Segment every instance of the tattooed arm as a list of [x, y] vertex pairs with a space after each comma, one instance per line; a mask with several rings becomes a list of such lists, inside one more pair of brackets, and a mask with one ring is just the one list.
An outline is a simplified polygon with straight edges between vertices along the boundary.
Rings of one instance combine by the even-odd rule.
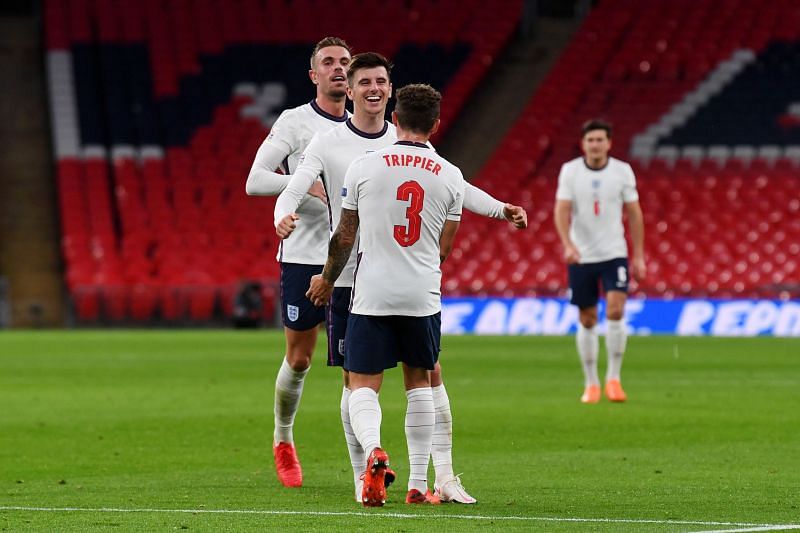
[[323, 270], [322, 274], [313, 276], [306, 296], [316, 306], [320, 307], [327, 304], [333, 291], [334, 284], [347, 263], [354, 245], [359, 224], [358, 211], [342, 208], [340, 222], [330, 241], [327, 261]]

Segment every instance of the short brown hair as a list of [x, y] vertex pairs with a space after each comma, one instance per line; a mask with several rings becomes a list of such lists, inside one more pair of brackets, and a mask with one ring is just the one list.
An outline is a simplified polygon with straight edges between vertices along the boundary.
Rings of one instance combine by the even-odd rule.
[[430, 133], [440, 115], [440, 106], [442, 95], [434, 88], [426, 84], [411, 84], [403, 87], [396, 92], [396, 99], [395, 112], [397, 116], [397, 120], [402, 129], [419, 133]]
[[358, 70], [370, 68], [383, 67], [386, 69], [388, 75], [390, 76], [393, 65], [387, 58], [380, 54], [375, 52], [366, 52], [364, 53], [356, 54], [350, 63], [347, 74], [348, 85], [352, 87], [352, 85], [355, 74]]
[[612, 129], [611, 125], [607, 122], [601, 119], [592, 119], [585, 122], [582, 126], [582, 137], [591, 131], [602, 130], [606, 132], [608, 139], [611, 139], [612, 135]]
[[349, 44], [343, 39], [337, 37], [329, 36], [319, 41], [315, 46], [311, 54], [310, 60], [311, 68], [314, 69], [314, 62], [317, 54], [322, 48], [334, 46], [342, 47], [348, 51], [348, 53], [352, 55], [352, 50]]

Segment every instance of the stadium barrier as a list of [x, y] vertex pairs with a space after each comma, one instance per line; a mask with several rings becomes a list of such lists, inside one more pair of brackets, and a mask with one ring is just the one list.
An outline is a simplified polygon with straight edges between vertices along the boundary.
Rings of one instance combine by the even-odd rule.
[[[670, 300], [648, 299], [629, 299], [626, 305], [626, 319], [629, 333], [637, 335], [663, 334], [687, 336], [755, 336], [800, 337], [800, 301], [680, 299]], [[561, 335], [575, 332], [578, 321], [578, 309], [563, 298], [444, 298], [442, 306], [442, 333], [447, 334], [509, 335]], [[598, 325], [601, 334], [605, 327], [603, 304], [601, 301], [599, 312], [601, 319]]]
[[10, 309], [11, 308], [9, 298], [9, 287], [7, 279], [4, 277], [0, 277], [0, 329], [10, 327], [10, 318], [11, 314]]

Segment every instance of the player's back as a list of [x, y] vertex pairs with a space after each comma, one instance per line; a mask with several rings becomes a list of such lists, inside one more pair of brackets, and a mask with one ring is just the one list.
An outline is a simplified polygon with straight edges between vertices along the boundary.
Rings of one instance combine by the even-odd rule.
[[402, 141], [358, 160], [349, 168], [345, 184], [343, 209], [358, 209], [360, 224], [359, 260], [354, 287], [352, 311], [356, 314], [426, 316], [440, 312], [441, 280], [439, 240], [446, 220], [460, 220], [465, 184], [461, 172], [427, 145]]

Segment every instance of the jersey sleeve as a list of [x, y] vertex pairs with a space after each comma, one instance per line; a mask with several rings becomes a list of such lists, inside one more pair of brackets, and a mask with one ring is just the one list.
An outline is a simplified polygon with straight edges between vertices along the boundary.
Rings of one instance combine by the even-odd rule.
[[271, 146], [278, 150], [288, 154], [293, 152], [297, 145], [296, 139], [297, 135], [295, 129], [291, 116], [291, 110], [285, 110], [278, 118], [272, 126], [269, 133], [263, 143]]
[[635, 176], [631, 166], [627, 162], [624, 166], [623, 179], [622, 198], [624, 203], [628, 203], [635, 202], [639, 200], [638, 192], [636, 186]]
[[257, 152], [246, 182], [246, 194], [251, 195], [261, 195], [274, 196], [280, 194], [289, 182], [288, 169], [284, 169], [287, 174], [280, 174], [275, 171], [287, 157], [295, 151], [297, 145], [295, 132], [285, 110], [274, 124], [269, 133], [262, 143]]
[[342, 200], [342, 208], [352, 210], [358, 210], [358, 191], [359, 179], [362, 174], [363, 160], [359, 158], [348, 167], [345, 175], [343, 188], [341, 192]]
[[504, 219], [503, 212], [505, 204], [494, 198], [490, 195], [477, 187], [467, 182], [461, 178], [465, 185], [463, 200], [463, 207], [474, 213], [492, 218], [500, 219]]
[[269, 144], [265, 140], [259, 148], [247, 179], [246, 186], [246, 193], [249, 195], [259, 195], [274, 196], [279, 194], [284, 190], [290, 179], [288, 175], [275, 172], [275, 170], [288, 155], [288, 154]]
[[295, 212], [303, 200], [310, 187], [321, 174], [323, 169], [321, 147], [318, 134], [315, 134], [302, 156], [295, 172], [284, 190], [278, 197], [274, 212], [274, 220], [276, 225], [287, 215]]
[[556, 200], [574, 201], [574, 195], [571, 184], [570, 174], [568, 170], [568, 167], [565, 163], [560, 170], [558, 178], [558, 185], [556, 193]]
[[448, 209], [447, 220], [456, 221], [460, 221], [461, 219], [464, 199], [465, 195], [466, 182], [462, 177], [455, 185], [455, 189], [452, 201]]

